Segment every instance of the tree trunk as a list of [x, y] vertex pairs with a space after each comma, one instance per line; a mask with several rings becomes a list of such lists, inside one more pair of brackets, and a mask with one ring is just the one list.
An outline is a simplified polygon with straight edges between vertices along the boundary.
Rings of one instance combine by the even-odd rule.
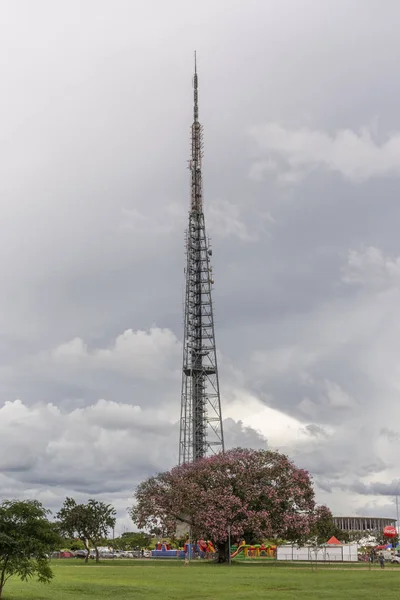
[[3, 592], [4, 586], [7, 580], [6, 577], [6, 572], [7, 564], [9, 560], [9, 556], [6, 556], [2, 566], [3, 567], [1, 572], [0, 581], [0, 600], [3, 598]]
[[97, 546], [95, 546], [96, 559], [96, 563], [99, 563], [99, 552]]
[[90, 551], [89, 547], [86, 543], [85, 546], [87, 553], [85, 559], [85, 563], [88, 563]]
[[228, 542], [226, 541], [221, 543], [217, 544], [218, 559], [218, 563], [224, 563], [228, 562], [229, 553], [230, 549], [228, 547]]

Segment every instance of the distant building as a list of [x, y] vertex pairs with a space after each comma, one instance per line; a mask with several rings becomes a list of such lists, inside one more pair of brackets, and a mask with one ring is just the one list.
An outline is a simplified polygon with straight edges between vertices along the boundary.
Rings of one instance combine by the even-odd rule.
[[338, 528], [343, 531], [354, 532], [360, 531], [367, 532], [383, 531], [386, 526], [392, 526], [396, 528], [396, 519], [376, 517], [333, 517], [333, 521]]

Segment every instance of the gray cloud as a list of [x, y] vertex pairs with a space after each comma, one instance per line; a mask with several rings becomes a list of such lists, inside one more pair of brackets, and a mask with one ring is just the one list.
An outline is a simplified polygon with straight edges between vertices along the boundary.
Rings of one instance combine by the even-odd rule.
[[83, 498], [92, 493], [117, 504], [121, 526], [131, 526], [125, 512], [134, 486], [142, 477], [176, 463], [179, 408], [185, 222], [189, 196], [187, 161], [190, 147], [192, 52], [198, 50], [200, 85], [200, 117], [205, 126], [204, 189], [206, 217], [213, 246], [214, 299], [227, 444], [279, 447], [314, 474], [319, 499], [343, 514], [365, 510], [393, 512], [391, 481], [396, 481], [398, 465], [393, 446], [399, 412], [398, 225], [400, 217], [397, 146], [399, 129], [397, 72], [399, 3], [388, 0], [383, 8], [377, 0], [355, 0], [351, 3], [283, 0], [279, 3], [243, 2], [141, 2], [93, 0], [58, 4], [44, 0], [4, 4], [0, 29], [3, 87], [0, 109], [5, 117], [0, 138], [0, 198], [3, 228], [0, 238], [0, 274], [3, 292], [0, 298], [0, 480], [3, 496], [37, 496], [55, 510], [67, 492]]

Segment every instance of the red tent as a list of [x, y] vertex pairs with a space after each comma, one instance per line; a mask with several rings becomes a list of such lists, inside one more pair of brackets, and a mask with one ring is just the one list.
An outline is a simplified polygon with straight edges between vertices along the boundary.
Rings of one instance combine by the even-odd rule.
[[325, 543], [328, 545], [342, 545], [340, 541], [334, 536], [333, 536]]

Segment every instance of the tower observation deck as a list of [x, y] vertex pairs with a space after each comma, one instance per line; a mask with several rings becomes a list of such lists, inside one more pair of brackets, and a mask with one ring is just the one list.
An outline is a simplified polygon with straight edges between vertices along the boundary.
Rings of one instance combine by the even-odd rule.
[[186, 234], [186, 255], [187, 259], [185, 271], [186, 284], [185, 293], [183, 355], [179, 451], [179, 464], [195, 461], [208, 455], [224, 451], [224, 444], [213, 312], [211, 292], [213, 283], [211, 261], [212, 251], [206, 234], [205, 219], [203, 209], [202, 165], [203, 151], [203, 131], [199, 120], [197, 67], [195, 54], [195, 69], [193, 82], [194, 92], [194, 118], [191, 130], [191, 158], [189, 165], [191, 176], [191, 195], [188, 228]]

